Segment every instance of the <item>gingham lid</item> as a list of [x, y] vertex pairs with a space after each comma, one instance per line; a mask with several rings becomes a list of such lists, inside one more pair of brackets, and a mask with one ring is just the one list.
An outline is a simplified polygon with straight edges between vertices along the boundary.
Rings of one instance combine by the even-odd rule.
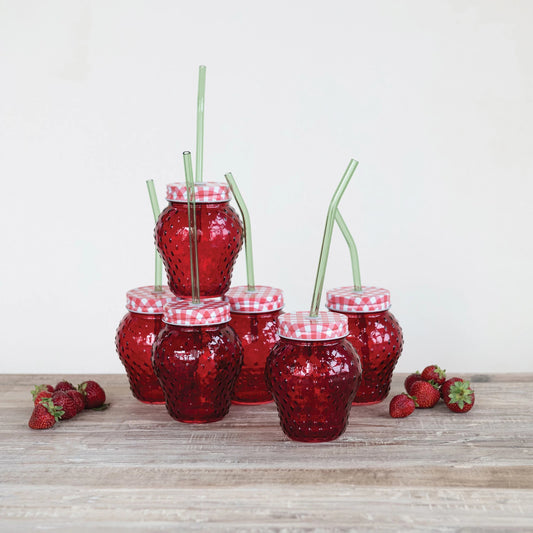
[[180, 301], [165, 305], [164, 312], [163, 321], [169, 324], [184, 326], [192, 326], [213, 325], [225, 323], [230, 321], [230, 308], [229, 303], [222, 301], [203, 301], [199, 304], [194, 304], [190, 301]]
[[384, 311], [390, 309], [390, 294], [389, 290], [383, 288], [362, 286], [362, 291], [354, 291], [353, 286], [337, 288], [327, 291], [327, 304], [328, 309], [341, 312], [366, 313]]
[[341, 314], [333, 313], [324, 311], [319, 313], [318, 317], [311, 318], [308, 312], [298, 312], [282, 314], [279, 318], [279, 336], [288, 339], [306, 341], [319, 341], [339, 339], [348, 336], [348, 318]]
[[232, 312], [249, 313], [260, 313], [274, 311], [281, 309], [284, 304], [283, 291], [279, 289], [267, 286], [255, 286], [255, 291], [249, 292], [247, 286], [237, 286], [229, 289], [224, 298], [229, 302]]
[[161, 291], [156, 292], [154, 286], [146, 286], [137, 288], [128, 291], [126, 295], [127, 302], [126, 307], [129, 311], [146, 314], [163, 314], [164, 305], [178, 299], [176, 297], [167, 286], [163, 286]]
[[[230, 200], [230, 191], [229, 186], [223, 183], [211, 182], [203, 182], [201, 183], [195, 183], [195, 202], [200, 203], [208, 203], [225, 202]], [[175, 182], [167, 185], [167, 194], [166, 199], [169, 201], [187, 203], [187, 187], [185, 182]]]

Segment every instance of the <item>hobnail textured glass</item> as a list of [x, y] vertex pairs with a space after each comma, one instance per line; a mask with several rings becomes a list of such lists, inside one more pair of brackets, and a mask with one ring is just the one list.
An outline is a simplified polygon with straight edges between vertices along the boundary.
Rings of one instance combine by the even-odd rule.
[[354, 400], [354, 404], [361, 405], [367, 405], [379, 403], [385, 399], [389, 393], [393, 372], [402, 351], [403, 343], [403, 337], [401, 328], [395, 317], [388, 311], [371, 313], [343, 313], [348, 319], [349, 334], [347, 340], [352, 344], [360, 358], [363, 372], [361, 382]]
[[350, 343], [345, 339], [303, 342], [281, 338], [268, 357], [266, 365], [266, 379], [277, 405], [282, 429], [288, 437], [296, 441], [315, 442], [331, 441], [337, 438], [345, 431], [352, 403], [361, 378], [361, 367], [358, 356]]
[[152, 346], [163, 325], [161, 314], [149, 314], [128, 312], [119, 324], [115, 339], [115, 344], [119, 357], [125, 368], [129, 381], [131, 390], [135, 398], [145, 403], [160, 404], [164, 403], [164, 395], [152, 366]]
[[274, 399], [268, 390], [265, 379], [265, 364], [270, 351], [279, 340], [278, 331], [278, 318], [280, 310], [271, 312], [257, 313], [231, 313], [231, 324], [242, 343], [244, 354], [243, 365], [236, 383], [232, 402], [239, 404], [258, 404], [270, 402]]
[[236, 379], [242, 364], [243, 352], [240, 341], [232, 327], [227, 324], [208, 326], [180, 326], [165, 324], [153, 346], [153, 366], [164, 393], [167, 410], [172, 417], [181, 422], [194, 423], [205, 423], [220, 420], [228, 413]]
[[[219, 297], [229, 290], [234, 263], [243, 243], [243, 226], [235, 210], [227, 202], [201, 203], [196, 204], [200, 297]], [[176, 296], [191, 299], [191, 276], [187, 203], [171, 202], [161, 213], [155, 228], [156, 244], [165, 266], [170, 289]]]

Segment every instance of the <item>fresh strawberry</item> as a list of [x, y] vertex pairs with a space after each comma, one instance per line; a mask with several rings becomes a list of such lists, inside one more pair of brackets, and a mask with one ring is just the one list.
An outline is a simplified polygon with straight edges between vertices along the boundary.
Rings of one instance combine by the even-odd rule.
[[76, 390], [67, 390], [69, 391], [65, 391], [67, 395], [69, 395], [73, 400], [76, 405], [77, 411], [78, 413], [84, 410], [85, 406], [85, 403], [83, 395], [78, 391]]
[[416, 371], [416, 372], [411, 374], [407, 376], [404, 382], [404, 387], [408, 394], [410, 394], [410, 389], [413, 383], [417, 381], [423, 381], [423, 379], [420, 374], [420, 372]]
[[85, 408], [96, 408], [101, 406], [105, 403], [106, 397], [105, 393], [102, 387], [95, 381], [90, 380], [82, 383], [78, 386], [79, 392], [84, 396], [85, 404]]
[[[34, 405], [38, 404], [42, 398], [50, 398], [52, 395], [53, 391], [53, 387], [52, 386], [44, 385], [36, 385], [32, 391], [32, 395], [34, 403]], [[52, 391], [48, 390], [47, 386], [48, 388], [49, 386], [52, 390]]]
[[443, 399], [450, 410], [456, 413], [465, 413], [471, 410], [475, 402], [475, 395], [473, 390], [471, 389], [469, 381], [456, 381], [450, 385], [449, 390]]
[[60, 418], [60, 420], [64, 420], [69, 419], [73, 417], [78, 413], [77, 406], [76, 402], [68, 395], [66, 391], [56, 391], [52, 396], [51, 400], [55, 406], [60, 408], [63, 410], [63, 414]]
[[56, 392], [60, 391], [75, 390], [75, 388], [72, 383], [71, 383], [66, 380], [60, 380], [62, 381], [58, 382], [54, 390]]
[[63, 410], [53, 404], [50, 399], [43, 399], [39, 404], [35, 405], [28, 424], [31, 429], [47, 429], [53, 427], [57, 421], [63, 414]]
[[413, 413], [417, 404], [414, 398], [406, 394], [401, 394], [393, 397], [389, 405], [389, 413], [391, 417], [396, 418], [401, 418], [406, 417]]
[[434, 407], [440, 398], [440, 393], [437, 387], [430, 382], [422, 381], [416, 381], [411, 387], [411, 393], [410, 395], [414, 397], [420, 408], [429, 408]]
[[442, 384], [440, 388], [440, 392], [441, 398], [445, 399], [443, 398], [448, 394], [450, 386], [454, 383], [458, 381], [463, 383], [463, 378], [454, 377], [449, 379], [448, 379]]
[[436, 365], [430, 365], [425, 368], [422, 372], [421, 377], [426, 381], [433, 381], [440, 386], [443, 384], [446, 379], [446, 372]]

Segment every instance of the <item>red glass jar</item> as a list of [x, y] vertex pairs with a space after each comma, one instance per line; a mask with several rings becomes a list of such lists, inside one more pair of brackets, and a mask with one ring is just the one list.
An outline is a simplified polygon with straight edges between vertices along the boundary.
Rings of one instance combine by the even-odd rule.
[[133, 289], [127, 292], [127, 313], [119, 324], [115, 339], [115, 343], [118, 355], [126, 370], [133, 396], [142, 402], [153, 404], [164, 404], [164, 395], [152, 366], [152, 346], [163, 325], [162, 317], [164, 305], [175, 300], [174, 296], [167, 287], [162, 287], [161, 291], [156, 291], [154, 285]]
[[165, 323], [154, 344], [152, 360], [154, 369], [164, 392], [167, 410], [172, 417], [180, 422], [193, 423], [206, 423], [220, 420], [228, 413], [235, 383], [242, 364], [243, 352], [239, 338], [230, 325], [230, 311], [228, 303], [219, 301], [204, 302], [198, 305], [184, 301], [166, 305], [163, 319]]
[[266, 385], [265, 376], [265, 364], [270, 351], [279, 340], [278, 329], [278, 317], [284, 304], [282, 291], [273, 287], [261, 286], [255, 286], [254, 291], [249, 291], [247, 286], [231, 287], [225, 296], [231, 307], [231, 325], [239, 336], [244, 352], [243, 365], [236, 383], [233, 398], [233, 403], [240, 404], [259, 404], [271, 402], [272, 396]]
[[[221, 183], [195, 183], [197, 236], [198, 248], [200, 297], [221, 297], [229, 289], [234, 264], [243, 243], [243, 226], [235, 210], [229, 205], [230, 195], [228, 186]], [[167, 197], [169, 204], [161, 213], [155, 228], [156, 245], [164, 263], [170, 288], [175, 295], [182, 298], [191, 298], [191, 278], [188, 209], [186, 187], [185, 183], [174, 183], [167, 186]]]
[[353, 287], [341, 287], [327, 292], [327, 306], [329, 310], [344, 314], [348, 319], [349, 333], [347, 339], [354, 347], [360, 357], [363, 371], [362, 380], [354, 400], [354, 405], [369, 405], [379, 403], [385, 399], [389, 393], [393, 372], [402, 351], [403, 343], [403, 337], [401, 328], [395, 317], [389, 312], [390, 304], [390, 295], [389, 290], [375, 287], [362, 287], [361, 291], [354, 291]]
[[361, 366], [356, 352], [346, 338], [348, 332], [347, 319], [341, 315], [320, 311], [318, 318], [311, 318], [304, 312], [284, 314], [280, 316], [280, 341], [272, 350], [267, 360], [265, 372], [267, 381], [277, 406], [282, 428], [286, 435], [293, 440], [307, 442], [322, 442], [336, 439], [346, 430], [351, 405], [361, 378]]

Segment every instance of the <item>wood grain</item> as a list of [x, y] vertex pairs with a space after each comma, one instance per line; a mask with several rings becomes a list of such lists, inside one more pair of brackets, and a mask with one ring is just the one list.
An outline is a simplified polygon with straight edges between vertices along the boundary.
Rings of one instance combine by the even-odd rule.
[[[48, 431], [31, 431], [26, 425], [32, 409], [30, 391], [35, 383], [56, 383], [60, 376], [0, 375], [0, 399], [2, 418], [0, 429], [0, 531], [58, 530], [66, 526], [79, 531], [349, 531], [533, 531], [533, 410], [528, 403], [533, 394], [533, 375], [472, 375], [476, 396], [476, 407], [466, 415], [454, 415], [441, 403], [431, 410], [418, 410], [408, 419], [391, 419], [388, 414], [388, 402], [375, 406], [353, 407], [348, 430], [338, 441], [322, 444], [293, 443], [282, 434], [274, 405], [233, 406], [225, 420], [207, 425], [182, 425], [169, 417], [164, 406], [145, 405], [132, 398], [124, 375], [90, 376], [102, 382], [112, 406], [104, 412], [86, 411]], [[400, 393], [405, 374], [394, 377], [392, 393]], [[77, 384], [86, 376], [63, 376]]]

